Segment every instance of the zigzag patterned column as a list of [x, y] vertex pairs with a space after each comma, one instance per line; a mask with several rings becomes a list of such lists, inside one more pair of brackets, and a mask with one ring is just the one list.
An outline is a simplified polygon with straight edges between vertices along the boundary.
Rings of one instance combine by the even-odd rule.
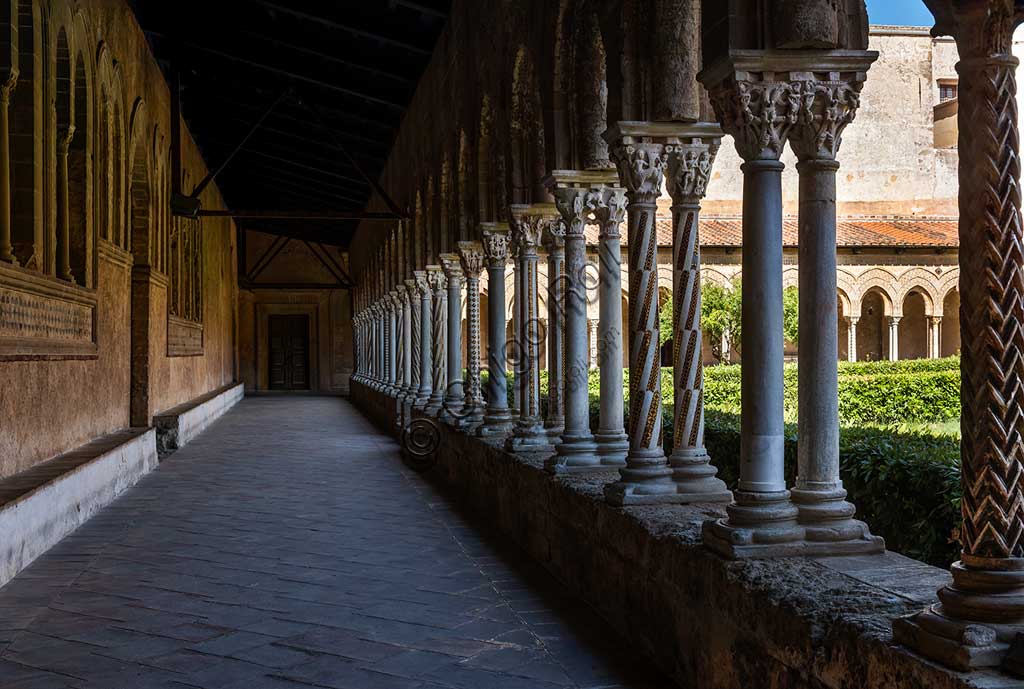
[[427, 269], [428, 281], [432, 290], [431, 351], [432, 381], [432, 389], [428, 403], [423, 411], [436, 415], [440, 413], [444, 400], [447, 382], [446, 359], [447, 286], [447, 282], [442, 267], [438, 265], [429, 265]]
[[699, 230], [700, 206], [720, 142], [721, 132], [717, 125], [697, 124], [681, 126], [676, 136], [669, 139], [667, 187], [673, 200], [673, 345], [672, 360], [674, 384], [674, 432], [672, 450], [669, 459], [678, 493], [688, 502], [729, 502], [732, 496], [712, 465], [704, 444], [703, 335], [701, 327], [701, 272]]
[[[954, 35], [961, 60], [956, 67], [960, 76], [959, 109], [960, 304], [962, 393], [961, 408], [962, 554], [952, 568], [953, 583], [938, 590], [940, 604], [893, 624], [895, 640], [958, 670], [1002, 664], [1014, 639], [1024, 631], [1024, 236], [1021, 225], [1019, 141], [1015, 73], [1019, 61], [1011, 55], [1013, 27], [1023, 16], [1011, 0], [992, 0], [970, 3], [936, 3], [939, 32]], [[1018, 653], [1013, 653], [1012, 672], [1023, 673]]]
[[467, 283], [467, 378], [465, 404], [463, 409], [462, 424], [469, 428], [476, 428], [482, 423], [485, 405], [482, 392], [480, 367], [481, 341], [480, 288], [479, 279], [486, 263], [481, 242], [461, 241], [458, 245], [460, 259]]
[[414, 404], [418, 396], [420, 384], [421, 334], [420, 321], [421, 317], [420, 294], [416, 279], [406, 279], [405, 284], [407, 291], [409, 311], [408, 320], [410, 327], [410, 345], [409, 388], [406, 395], [406, 401], [410, 404]]

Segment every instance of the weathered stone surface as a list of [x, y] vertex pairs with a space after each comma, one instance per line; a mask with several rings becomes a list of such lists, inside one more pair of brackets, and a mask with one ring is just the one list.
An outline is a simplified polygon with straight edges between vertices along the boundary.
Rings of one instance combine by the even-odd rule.
[[[724, 508], [714, 505], [611, 507], [602, 501], [603, 486], [616, 478], [616, 471], [553, 477], [544, 472], [542, 458], [514, 456], [497, 446], [441, 425], [441, 445], [433, 475], [446, 491], [496, 525], [577, 595], [596, 608], [606, 620], [683, 686], [717, 689], [761, 687], [863, 689], [960, 689], [1016, 686], [999, 675], [981, 672], [963, 675], [942, 669], [893, 644], [890, 621], [934, 600], [934, 585], [948, 579], [948, 573], [892, 553], [876, 556], [727, 562], [704, 548], [700, 541], [700, 525], [706, 518], [724, 515]], [[384, 396], [354, 384], [354, 400], [359, 407], [386, 424]]]

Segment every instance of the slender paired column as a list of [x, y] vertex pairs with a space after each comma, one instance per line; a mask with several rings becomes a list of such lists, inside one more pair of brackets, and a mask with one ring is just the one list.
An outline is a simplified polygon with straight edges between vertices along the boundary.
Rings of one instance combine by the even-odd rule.
[[857, 360], [857, 329], [860, 317], [852, 316], [848, 318], [848, 361], [853, 362]]
[[485, 266], [485, 258], [482, 243], [472, 241], [459, 241], [458, 246], [462, 268], [466, 277], [467, 301], [467, 349], [465, 402], [462, 415], [462, 425], [468, 428], [476, 428], [483, 422], [485, 405], [482, 391], [480, 370], [481, 340], [480, 292], [479, 277]]
[[520, 392], [520, 413], [513, 430], [513, 435], [507, 440], [506, 448], [510, 450], [537, 452], [551, 452], [552, 445], [548, 434], [544, 427], [540, 406], [540, 345], [543, 334], [538, 313], [538, 248], [546, 227], [558, 220], [553, 216], [554, 208], [513, 205], [510, 209], [513, 244], [516, 248], [516, 274], [519, 291], [516, 300], [516, 307], [519, 314], [517, 386]]
[[447, 372], [446, 377], [448, 381], [443, 401], [442, 419], [452, 422], [458, 422], [463, 416], [464, 397], [461, 352], [462, 306], [462, 290], [464, 275], [458, 254], [448, 253], [439, 255], [447, 283]]
[[672, 449], [669, 460], [678, 494], [684, 502], [730, 502], [732, 497], [724, 482], [717, 477], [704, 443], [704, 415], [701, 310], [701, 267], [699, 234], [700, 206], [720, 143], [720, 130], [717, 125], [698, 123], [691, 125], [680, 125], [676, 137], [671, 138], [667, 147], [668, 165], [667, 187], [672, 198], [673, 238], [673, 335], [674, 431]]
[[58, 131], [57, 153], [57, 274], [59, 278], [72, 283], [75, 281], [70, 267], [70, 211], [68, 159], [70, 146], [76, 129], [72, 124]]
[[901, 320], [901, 316], [893, 316], [888, 318], [889, 352], [889, 361], [899, 361], [899, 324]]
[[940, 358], [941, 354], [941, 326], [942, 316], [932, 316], [928, 318], [929, 325], [930, 347], [929, 358]]
[[399, 379], [399, 351], [398, 347], [399, 337], [399, 305], [398, 294], [396, 290], [392, 290], [389, 294], [387, 300], [388, 326], [388, 357], [389, 361], [388, 372], [388, 395], [397, 396]]
[[615, 505], [676, 502], [680, 500], [663, 447], [663, 430], [658, 305], [657, 243], [655, 223], [657, 210], [656, 201], [661, 192], [666, 160], [664, 144], [657, 141], [645, 123], [619, 122], [604, 133], [621, 182], [626, 189], [627, 200], [630, 292], [629, 309], [629, 450], [618, 481], [605, 487], [605, 498]]
[[18, 263], [13, 251], [12, 236], [11, 179], [9, 106], [12, 93], [16, 86], [18, 75], [18, 68], [8, 68], [7, 80], [0, 86], [0, 180], [4, 180], [0, 187], [0, 261], [17, 265]]
[[420, 381], [414, 408], [423, 409], [428, 405], [433, 389], [432, 362], [431, 358], [432, 340], [431, 286], [428, 281], [428, 271], [414, 271], [416, 285], [420, 298], [420, 314], [419, 373]]
[[506, 369], [505, 269], [509, 256], [509, 232], [506, 225], [497, 223], [482, 223], [483, 249], [487, 264], [488, 278], [488, 401], [482, 425], [476, 430], [479, 436], [504, 436], [512, 430], [512, 416], [508, 404], [508, 396]]
[[1019, 62], [1011, 53], [1013, 28], [1021, 18], [1021, 10], [1010, 0], [989, 0], [976, 2], [938, 2], [931, 5], [938, 18], [937, 32], [954, 35], [960, 57], [959, 125], [960, 321], [962, 334], [961, 457], [962, 506], [961, 557], [952, 567], [952, 582], [938, 591], [939, 603], [913, 617], [895, 621], [893, 628], [895, 640], [958, 670], [1009, 663], [1013, 672], [1020, 674], [1018, 643], [1024, 627], [1024, 385], [1024, 236], [1021, 225], [1020, 168], [1015, 74]]
[[805, 90], [801, 117], [790, 132], [789, 141], [799, 160], [799, 317], [800, 363], [798, 369], [798, 469], [796, 485], [791, 494], [807, 541], [819, 545], [815, 552], [826, 554], [884, 552], [884, 540], [871, 534], [866, 524], [853, 518], [857, 509], [849, 502], [840, 477], [838, 387], [838, 321], [836, 237], [836, 159], [843, 130], [854, 119], [866, 70], [875, 57], [866, 55], [860, 74]]
[[408, 317], [410, 337], [409, 357], [410, 361], [409, 374], [409, 389], [406, 395], [406, 402], [411, 405], [415, 404], [419, 396], [419, 391], [421, 383], [421, 318], [422, 312], [420, 291], [416, 279], [405, 279], [408, 298]]
[[564, 297], [565, 267], [565, 233], [564, 224], [560, 218], [555, 222], [549, 223], [546, 227], [542, 238], [548, 257], [548, 294], [547, 298], [548, 322], [547, 332], [548, 384], [548, 405], [544, 428], [553, 442], [559, 442], [564, 429]]
[[588, 208], [599, 229], [599, 319], [597, 331], [592, 343], [592, 351], [595, 347], [600, 373], [600, 404], [598, 429], [594, 436], [598, 444], [597, 452], [604, 457], [604, 464], [624, 465], [629, 444], [624, 425], [622, 346], [622, 320], [621, 251], [620, 228], [625, 215], [626, 201], [624, 190], [616, 187], [608, 187], [587, 196]]
[[428, 265], [427, 269], [428, 281], [432, 290], [431, 343], [430, 361], [432, 369], [432, 388], [425, 412], [436, 415], [440, 413], [443, 404], [447, 382], [447, 349], [446, 345], [447, 327], [447, 282], [442, 267], [438, 265]]

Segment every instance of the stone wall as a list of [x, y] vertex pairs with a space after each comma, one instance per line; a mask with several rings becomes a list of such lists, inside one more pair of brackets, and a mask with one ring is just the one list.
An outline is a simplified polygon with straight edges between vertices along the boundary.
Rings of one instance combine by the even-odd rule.
[[[1008, 679], [983, 673], [964, 676], [934, 666], [893, 645], [890, 628], [892, 618], [915, 611], [934, 598], [935, 589], [949, 578], [946, 572], [892, 553], [875, 556], [725, 562], [700, 545], [700, 523], [724, 512], [720, 505], [612, 508], [602, 500], [602, 486], [615, 478], [612, 471], [556, 479], [542, 470], [542, 457], [511, 454], [492, 444], [437, 423], [441, 436], [436, 465], [429, 474], [451, 497], [509, 537], [678, 682], [679, 686], [706, 689], [745, 689], [768, 687], [791, 689], [954, 689], [1018, 687]], [[351, 398], [378, 425], [393, 432], [395, 400], [355, 382]]]
[[[95, 164], [86, 186], [90, 192], [90, 252], [95, 258], [94, 280], [63, 288], [94, 304], [95, 331], [89, 341], [72, 351], [61, 343], [61, 333], [35, 342], [0, 334], [0, 479], [107, 433], [129, 426], [132, 401], [132, 363], [144, 382], [133, 389], [146, 391], [148, 416], [230, 383], [235, 378], [235, 288], [234, 223], [226, 219], [202, 220], [203, 262], [202, 269], [203, 321], [201, 354], [169, 357], [167, 343], [168, 319], [166, 277], [156, 267], [144, 313], [132, 310], [132, 270], [148, 260], [158, 263], [155, 252], [143, 259], [139, 241], [134, 256], [127, 242], [107, 241], [108, 229], [142, 218], [151, 240], [173, 228], [167, 199], [170, 183], [170, 94], [161, 71], [126, 2], [99, 0], [76, 2], [57, 0], [45, 21], [50, 37], [66, 25], [71, 53], [85, 65], [87, 100], [89, 131], [75, 133], [89, 139], [94, 163], [115, 152], [101, 135], [102, 93], [120, 108], [111, 129], [123, 134], [115, 167], [125, 179], [119, 193]], [[0, 288], [18, 278], [33, 281], [35, 291], [66, 284], [32, 269], [0, 263]], [[208, 171], [199, 150], [185, 131], [182, 143], [184, 169], [192, 181], [203, 178]], [[144, 213], [130, 208], [133, 170], [148, 182], [149, 200]], [[37, 190], [46, 211], [45, 231], [53, 228], [55, 198], [44, 190]], [[204, 209], [226, 207], [213, 184], [202, 195]], [[132, 319], [140, 323], [148, 315], [145, 341], [132, 346]], [[0, 333], [14, 312], [0, 307]]]

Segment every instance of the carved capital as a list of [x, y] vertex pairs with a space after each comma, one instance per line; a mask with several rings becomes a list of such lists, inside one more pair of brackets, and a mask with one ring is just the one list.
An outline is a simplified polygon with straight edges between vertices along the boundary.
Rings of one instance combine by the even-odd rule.
[[509, 258], [510, 253], [509, 240], [509, 234], [506, 228], [497, 226], [493, 226], [483, 230], [482, 234], [483, 238], [483, 249], [488, 265], [492, 267], [505, 265]]
[[484, 248], [482, 242], [470, 241], [459, 241], [458, 247], [462, 268], [467, 277], [472, 278], [478, 278], [485, 266], [485, 261]]
[[672, 144], [665, 147], [668, 158], [668, 170], [666, 180], [668, 191], [675, 204], [698, 204], [705, 194], [720, 141], [716, 138], [708, 140], [695, 139], [685, 143]]
[[0, 104], [5, 105], [9, 105], [10, 99], [13, 92], [16, 87], [19, 75], [19, 70], [15, 67], [11, 67], [8, 72], [6, 78], [0, 86]]
[[859, 96], [864, 80], [849, 81], [809, 81], [793, 83], [793, 89], [800, 102], [797, 124], [790, 130], [790, 140], [793, 150], [801, 160], [834, 159], [840, 146], [842, 133], [846, 126], [853, 121], [860, 103]]
[[599, 189], [593, 189], [587, 192], [584, 201], [587, 212], [593, 223], [597, 224], [599, 228], [599, 238], [604, 239], [612, 239], [620, 237], [620, 226], [624, 218], [626, 209], [626, 199], [624, 189], [616, 187], [606, 187]]
[[68, 125], [63, 127], [58, 127], [57, 134], [57, 151], [59, 155], [67, 155], [75, 133], [75, 125]]
[[529, 206], [514, 206], [510, 208], [512, 239], [517, 255], [522, 256], [536, 256], [546, 227], [554, 222], [560, 222], [557, 218], [544, 214], [530, 212]]
[[781, 155], [790, 129], [796, 123], [799, 110], [799, 101], [789, 82], [763, 80], [764, 74], [744, 73], [744, 77], [732, 77], [710, 89], [709, 94], [713, 108], [724, 131], [733, 136], [738, 153], [745, 161], [760, 160], [777, 160]]
[[416, 288], [421, 298], [429, 297], [431, 293], [430, 283], [429, 285], [427, 271], [416, 270], [418, 271], [414, 271], [415, 283]]
[[407, 291], [408, 298], [411, 302], [419, 293], [417, 280], [413, 279], [407, 279], [404, 281]]
[[564, 221], [565, 233], [565, 238], [583, 237], [587, 218], [587, 213], [585, 205], [585, 198], [590, 189], [578, 187], [560, 187], [553, 190], [556, 206]]
[[442, 296], [447, 288], [447, 280], [443, 268], [439, 265], [428, 265], [426, 268], [428, 282], [435, 295]]
[[438, 255], [441, 263], [445, 276], [450, 283], [454, 282], [460, 284], [464, 277], [459, 255], [454, 253], [446, 253]]
[[631, 203], [655, 203], [661, 191], [666, 159], [664, 143], [633, 139], [626, 137], [615, 142], [610, 149], [612, 159], [618, 170], [620, 181], [626, 189]]
[[546, 250], [551, 254], [564, 253], [565, 247], [565, 222], [560, 218], [547, 226], [542, 237], [542, 242]]

